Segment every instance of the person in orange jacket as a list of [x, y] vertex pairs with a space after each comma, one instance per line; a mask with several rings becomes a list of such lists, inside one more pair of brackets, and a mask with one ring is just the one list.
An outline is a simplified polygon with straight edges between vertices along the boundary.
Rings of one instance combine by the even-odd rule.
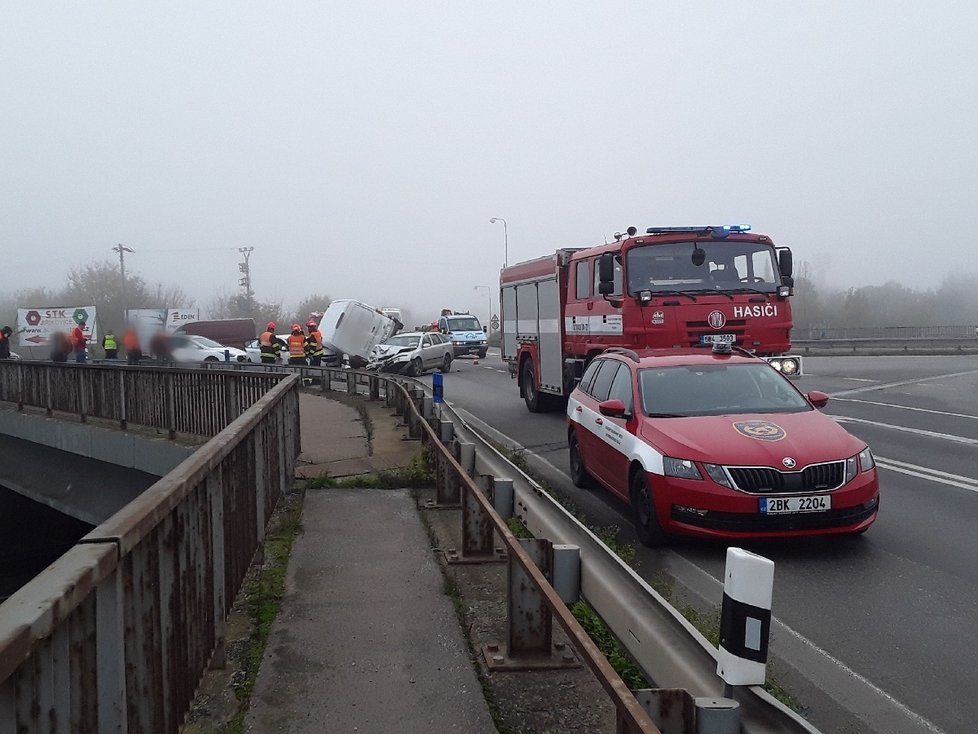
[[125, 350], [127, 358], [127, 364], [132, 365], [138, 365], [142, 357], [142, 351], [140, 341], [138, 335], [134, 326], [129, 326], [123, 337], [123, 346]]
[[314, 319], [310, 319], [307, 323], [309, 333], [306, 339], [306, 352], [311, 366], [320, 366], [325, 352], [323, 345], [322, 336]]
[[306, 336], [303, 332], [302, 327], [297, 323], [292, 325], [291, 333], [287, 340], [290, 365], [307, 365], [306, 354]]
[[275, 334], [276, 322], [268, 322], [265, 332], [260, 335], [259, 340], [260, 359], [263, 364], [277, 364], [280, 352], [288, 350], [288, 346], [285, 341], [280, 338]]

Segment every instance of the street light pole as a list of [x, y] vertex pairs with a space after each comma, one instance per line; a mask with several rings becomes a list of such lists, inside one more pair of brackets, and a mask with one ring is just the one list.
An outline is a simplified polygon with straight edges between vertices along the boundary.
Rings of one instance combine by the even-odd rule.
[[508, 231], [506, 219], [499, 217], [494, 217], [489, 219], [490, 223], [495, 223], [499, 221], [503, 223], [504, 233], [504, 267], [508, 266]]
[[118, 252], [120, 261], [121, 281], [121, 302], [123, 313], [123, 320], [127, 321], [126, 286], [124, 256], [125, 251], [133, 254], [134, 250], [122, 244], [118, 244], [111, 250]]

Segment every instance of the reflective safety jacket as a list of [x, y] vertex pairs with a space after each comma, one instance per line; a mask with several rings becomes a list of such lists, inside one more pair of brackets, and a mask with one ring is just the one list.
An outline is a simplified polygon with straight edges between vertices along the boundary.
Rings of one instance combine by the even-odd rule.
[[138, 336], [134, 330], [129, 330], [124, 334], [123, 341], [125, 349], [127, 352], [140, 350], [140, 345]]
[[102, 345], [105, 350], [118, 350], [118, 344], [116, 339], [114, 335], [109, 333], [104, 336], [102, 341]]
[[324, 355], [324, 351], [321, 334], [318, 329], [314, 329], [306, 339], [306, 354], [313, 357], [321, 357]]
[[290, 358], [305, 358], [306, 354], [305, 349], [306, 336], [302, 334], [291, 334], [288, 338], [288, 349]]
[[287, 348], [286, 343], [280, 338], [270, 331], [266, 331], [261, 334], [259, 338], [259, 346], [261, 356], [275, 358], [277, 359], [279, 352]]

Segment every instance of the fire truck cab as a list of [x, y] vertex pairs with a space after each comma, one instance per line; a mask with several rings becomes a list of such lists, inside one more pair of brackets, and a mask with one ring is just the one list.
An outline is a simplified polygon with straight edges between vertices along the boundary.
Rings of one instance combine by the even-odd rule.
[[788, 376], [801, 375], [801, 357], [788, 355], [792, 320], [789, 300], [793, 287], [791, 250], [776, 246], [769, 236], [751, 233], [748, 225], [687, 227], [651, 227], [641, 236], [633, 226], [608, 244], [587, 248], [564, 248], [546, 256], [504, 268], [501, 273], [502, 357], [517, 380], [528, 409], [534, 412], [561, 407], [592, 358], [608, 347], [647, 348], [709, 346], [717, 342], [728, 343], [760, 355]]

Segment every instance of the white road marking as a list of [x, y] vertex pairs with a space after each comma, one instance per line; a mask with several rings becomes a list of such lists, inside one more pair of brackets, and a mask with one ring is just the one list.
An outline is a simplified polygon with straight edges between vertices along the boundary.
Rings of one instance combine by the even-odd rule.
[[966, 376], [978, 374], [978, 370], [970, 370], [968, 371], [939, 375], [929, 377], [906, 380], [851, 389], [830, 394], [831, 397], [841, 397], [890, 388], [929, 382], [936, 380]]
[[866, 419], [855, 418], [844, 416], [831, 416], [839, 423], [854, 423], [866, 425], [933, 438], [968, 445], [978, 445], [978, 439], [960, 436], [921, 429], [879, 422]]
[[950, 473], [882, 457], [876, 457], [877, 465], [881, 468], [935, 482], [964, 489], [978, 493], [978, 479]]
[[878, 383], [880, 380], [865, 378], [846, 377], [842, 379], [853, 381], [871, 383]]
[[952, 417], [964, 418], [974, 420], [978, 420], [978, 416], [916, 407], [893, 404], [881, 402], [847, 398], [834, 398], [833, 401], [858, 403], [905, 410], [934, 414]]

